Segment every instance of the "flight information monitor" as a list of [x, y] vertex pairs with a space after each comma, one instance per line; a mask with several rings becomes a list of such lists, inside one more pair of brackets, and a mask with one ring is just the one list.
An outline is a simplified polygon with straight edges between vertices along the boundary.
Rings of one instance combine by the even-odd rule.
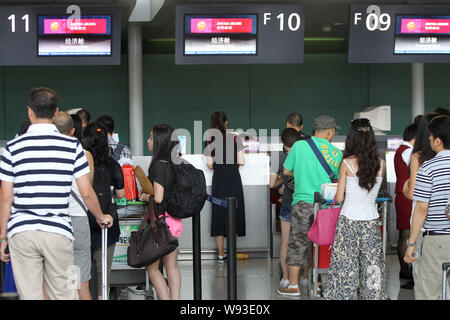
[[184, 55], [257, 55], [257, 28], [258, 16], [254, 14], [252, 15], [185, 15], [185, 22], [184, 47]]
[[78, 19], [69, 19], [69, 16], [38, 16], [38, 56], [80, 56], [85, 55], [96, 56], [111, 55], [112, 50], [111, 41], [111, 16], [82, 16]]
[[184, 4], [176, 6], [175, 27], [175, 64], [260, 64], [303, 63], [304, 53], [304, 42], [305, 18], [303, 6], [298, 4], [240, 4]]
[[396, 18], [396, 29], [394, 51], [395, 54], [450, 54], [450, 16], [410, 16], [398, 15]]

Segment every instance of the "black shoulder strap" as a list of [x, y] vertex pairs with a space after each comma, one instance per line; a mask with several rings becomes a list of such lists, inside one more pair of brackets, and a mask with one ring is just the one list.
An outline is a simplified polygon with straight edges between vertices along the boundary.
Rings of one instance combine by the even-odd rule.
[[114, 160], [118, 161], [120, 158], [120, 156], [124, 148], [124, 145], [120, 143], [119, 142], [114, 152], [111, 156]]
[[81, 206], [83, 210], [87, 213], [87, 212], [86, 208], [84, 204], [78, 197], [74, 192], [72, 189], [70, 193], [77, 203]]
[[328, 164], [325, 160], [323, 156], [320, 152], [315, 144], [312, 139], [308, 139], [306, 140], [315, 154], [317, 158], [327, 173], [332, 183], [334, 183], [336, 179], [335, 175], [332, 171]]

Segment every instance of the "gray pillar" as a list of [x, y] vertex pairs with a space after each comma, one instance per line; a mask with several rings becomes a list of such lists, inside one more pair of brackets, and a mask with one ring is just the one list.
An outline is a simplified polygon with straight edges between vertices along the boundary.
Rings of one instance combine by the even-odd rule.
[[412, 121], [417, 115], [425, 113], [425, 105], [424, 82], [424, 63], [412, 63], [411, 66], [412, 95], [411, 104], [411, 109]]
[[144, 152], [143, 125], [143, 97], [142, 74], [142, 33], [140, 24], [128, 24], [128, 64], [129, 98], [129, 124], [130, 146], [133, 156], [142, 156]]

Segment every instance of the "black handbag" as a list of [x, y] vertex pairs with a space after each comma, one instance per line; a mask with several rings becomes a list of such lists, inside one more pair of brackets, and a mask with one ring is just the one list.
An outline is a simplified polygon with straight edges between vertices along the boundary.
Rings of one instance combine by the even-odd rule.
[[130, 238], [130, 243], [127, 249], [127, 263], [129, 267], [139, 268], [150, 265], [175, 250], [178, 246], [178, 239], [172, 235], [166, 223], [164, 214], [160, 217], [155, 218], [155, 213], [157, 211], [153, 196], [150, 196], [149, 200], [147, 213], [143, 218], [138, 231], [132, 232]]

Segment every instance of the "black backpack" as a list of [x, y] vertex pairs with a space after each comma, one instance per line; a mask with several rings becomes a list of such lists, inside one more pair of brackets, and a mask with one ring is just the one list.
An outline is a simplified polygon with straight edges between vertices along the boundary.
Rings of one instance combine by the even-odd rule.
[[191, 217], [197, 214], [199, 214], [202, 209], [207, 198], [206, 183], [205, 177], [203, 171], [195, 168], [194, 166], [185, 160], [180, 158], [181, 162], [180, 164], [176, 164], [170, 163], [174, 171], [174, 182], [166, 203], [166, 210], [171, 216], [182, 219]]
[[[109, 169], [107, 165], [103, 163], [94, 165], [94, 177], [93, 188], [96, 194], [101, 208], [103, 213], [113, 215], [111, 211], [112, 203], [111, 182]], [[88, 212], [89, 223], [92, 230], [100, 230], [100, 226], [98, 224], [94, 215], [89, 211]]]

